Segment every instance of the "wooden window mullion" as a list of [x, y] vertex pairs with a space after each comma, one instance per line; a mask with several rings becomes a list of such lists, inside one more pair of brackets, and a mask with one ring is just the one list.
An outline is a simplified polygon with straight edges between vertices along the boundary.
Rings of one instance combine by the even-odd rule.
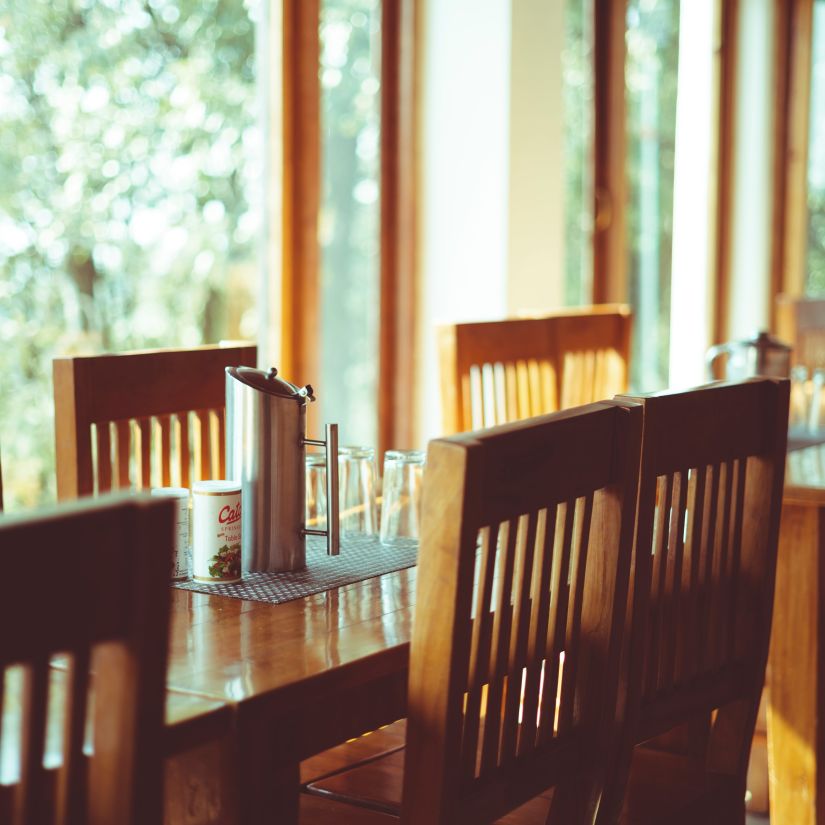
[[739, 0], [721, 0], [718, 8], [715, 77], [716, 88], [715, 115], [716, 133], [713, 137], [716, 143], [713, 184], [716, 192], [714, 238], [712, 265], [712, 282], [714, 286], [712, 334], [716, 342], [727, 340], [731, 334], [729, 325], [732, 279], [732, 255], [734, 220], [735, 154], [736, 137], [737, 47], [739, 19]]
[[416, 289], [415, 284], [415, 230], [416, 58], [416, 0], [383, 0], [382, 13], [381, 104], [380, 307], [378, 409], [378, 440], [379, 456], [387, 448], [411, 448], [415, 446], [414, 418]]
[[280, 369], [288, 379], [299, 383], [319, 381], [320, 331], [318, 217], [320, 202], [320, 143], [319, 28], [320, 0], [283, 0], [283, 241], [281, 310], [282, 350]]
[[775, 296], [780, 292], [802, 297], [805, 291], [805, 277], [808, 211], [807, 202], [807, 175], [813, 32], [813, 0], [775, 0], [775, 80], [774, 191], [773, 242], [771, 284], [771, 319], [775, 322]]
[[625, 171], [627, 150], [626, 129], [625, 74], [627, 0], [594, 0], [594, 140], [593, 149], [595, 206], [593, 240], [593, 303], [628, 301], [626, 217], [627, 184]]

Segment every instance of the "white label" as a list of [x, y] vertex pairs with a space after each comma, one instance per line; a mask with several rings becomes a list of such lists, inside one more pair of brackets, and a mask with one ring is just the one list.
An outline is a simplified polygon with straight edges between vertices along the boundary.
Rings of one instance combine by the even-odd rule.
[[230, 491], [199, 491], [196, 485], [193, 491], [193, 575], [198, 581], [216, 582], [233, 582], [241, 579], [241, 489]]

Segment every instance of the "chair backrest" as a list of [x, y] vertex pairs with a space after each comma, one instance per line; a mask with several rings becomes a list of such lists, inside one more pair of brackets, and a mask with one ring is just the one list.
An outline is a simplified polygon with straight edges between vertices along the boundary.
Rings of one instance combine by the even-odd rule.
[[224, 477], [225, 366], [256, 366], [256, 346], [208, 346], [191, 349], [173, 349], [55, 359], [53, 364], [58, 498], [64, 499], [130, 487], [173, 486], [189, 487], [192, 480]]
[[406, 757], [402, 822], [431, 825], [493, 820], [557, 782], [598, 768], [603, 752], [605, 726], [614, 721], [621, 635], [624, 627], [638, 472], [640, 421], [637, 409], [617, 407], [608, 402], [430, 442], [424, 483], [415, 621], [411, 646]]
[[629, 308], [623, 305], [600, 305], [562, 310], [546, 316], [444, 326], [439, 329], [439, 338], [443, 427], [446, 434], [514, 421], [608, 398], [627, 389], [632, 316]]
[[704, 719], [708, 764], [725, 773], [742, 775], [742, 782], [764, 678], [770, 632], [787, 434], [789, 386], [788, 380], [754, 379], [739, 383], [717, 383], [687, 391], [626, 398], [644, 407], [643, 445], [635, 548], [633, 645], [630, 703], [633, 740], [640, 743], [686, 722]]
[[825, 367], [825, 299], [803, 298], [780, 294], [776, 299], [776, 334], [782, 341], [792, 346], [792, 363], [803, 365], [811, 369]]
[[[62, 825], [90, 822], [132, 825], [162, 821], [162, 745], [169, 616], [169, 574], [173, 541], [173, 504], [167, 500], [117, 497], [111, 500], [76, 503], [22, 518], [6, 517], [0, 522], [0, 556], [4, 573], [0, 612], [0, 684], [19, 711], [19, 731], [12, 724], [0, 732], [1, 752], [19, 754], [19, 774], [15, 786], [0, 789], [0, 820], [29, 825], [51, 822]], [[59, 768], [44, 769], [44, 752], [47, 735], [59, 743]], [[91, 724], [92, 752], [88, 757], [87, 738], [88, 720]], [[88, 705], [94, 709], [87, 721]]]

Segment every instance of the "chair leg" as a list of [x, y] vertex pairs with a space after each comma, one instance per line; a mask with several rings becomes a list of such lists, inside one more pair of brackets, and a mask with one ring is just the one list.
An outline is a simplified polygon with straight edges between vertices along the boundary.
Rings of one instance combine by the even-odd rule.
[[595, 820], [599, 794], [598, 783], [593, 775], [585, 775], [558, 786], [554, 790], [553, 797], [546, 821], [546, 825], [591, 825]]
[[595, 821], [597, 825], [613, 825], [619, 821], [623, 806], [630, 774], [633, 752], [633, 748], [622, 750], [616, 757], [603, 785]]

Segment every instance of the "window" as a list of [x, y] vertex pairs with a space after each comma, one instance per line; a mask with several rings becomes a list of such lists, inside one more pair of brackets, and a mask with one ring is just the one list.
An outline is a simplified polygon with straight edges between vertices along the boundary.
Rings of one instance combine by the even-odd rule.
[[626, 44], [627, 166], [629, 201], [627, 224], [629, 300], [634, 310], [634, 334], [631, 359], [631, 382], [639, 391], [651, 391], [668, 387], [673, 224], [675, 139], [680, 7], [678, 0], [631, 0], [628, 4]]
[[[282, 364], [288, 376], [315, 384], [319, 401], [309, 412], [308, 429], [315, 433], [326, 420], [339, 423], [341, 443], [409, 449], [414, 411], [409, 395], [412, 384], [415, 295], [413, 276], [414, 188], [415, 0], [284, 0], [285, 141], [284, 238], [282, 326], [284, 330]], [[318, 61], [308, 58], [317, 49]]]
[[316, 380], [325, 419], [339, 421], [341, 443], [376, 446], [378, 429], [377, 408], [380, 291], [379, 233], [380, 229], [380, 90], [381, 12], [379, 0], [322, 0], [320, 11], [321, 148], [321, 193], [319, 217], [320, 270], [320, 374]]

